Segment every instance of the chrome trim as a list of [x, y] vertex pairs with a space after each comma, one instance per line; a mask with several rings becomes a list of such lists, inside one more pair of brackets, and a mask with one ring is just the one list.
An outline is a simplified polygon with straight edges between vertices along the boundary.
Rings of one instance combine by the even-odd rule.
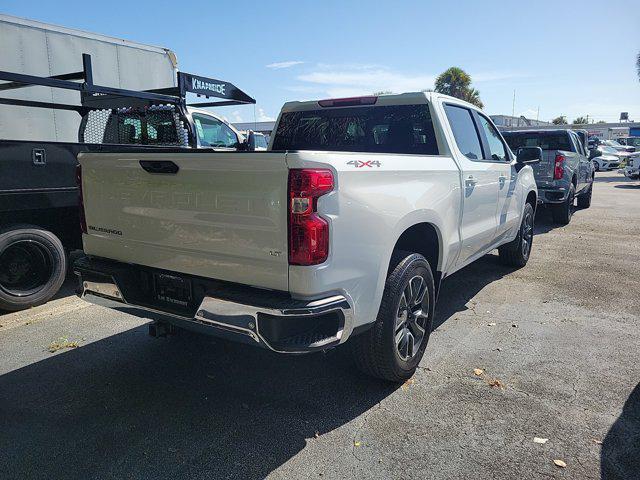
[[115, 283], [99, 282], [87, 281], [83, 281], [83, 294], [88, 291], [98, 294], [98, 295], [116, 299], [119, 300], [124, 300], [121, 292]]
[[[343, 332], [352, 330], [353, 317], [351, 305], [343, 295], [337, 295], [317, 300], [311, 301], [302, 308], [266, 308], [242, 304], [208, 296], [204, 297], [194, 317], [187, 317], [127, 302], [112, 277], [113, 283], [82, 281], [82, 292], [78, 295], [83, 300], [109, 308], [128, 306], [163, 317], [169, 322], [174, 319], [202, 326], [208, 326], [229, 332], [246, 336], [250, 338], [258, 344], [278, 353], [305, 353], [309, 350], [293, 351], [289, 350], [283, 351], [275, 348], [261, 335], [258, 322], [258, 313], [279, 316], [314, 316], [340, 310], [344, 317], [344, 323], [329, 343], [336, 341], [343, 343], [346, 339]], [[241, 325], [220, 321], [220, 317], [233, 317], [237, 323], [244, 319], [245, 324]], [[315, 348], [322, 348], [321, 344]]]

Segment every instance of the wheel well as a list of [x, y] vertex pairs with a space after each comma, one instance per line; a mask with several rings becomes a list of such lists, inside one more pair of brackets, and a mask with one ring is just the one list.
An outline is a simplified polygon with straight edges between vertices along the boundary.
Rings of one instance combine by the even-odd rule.
[[[432, 224], [426, 223], [420, 223], [413, 226], [404, 231], [394, 246], [394, 251], [401, 250], [422, 254], [430, 264], [434, 278], [439, 278], [438, 271], [438, 263], [440, 256], [439, 237], [436, 229]], [[389, 268], [393, 267], [389, 264]]]
[[532, 192], [529, 192], [526, 199], [526, 203], [530, 203], [534, 208], [534, 211], [537, 205], [537, 196], [535, 192], [534, 191], [530, 191]]
[[577, 188], [577, 177], [574, 175], [571, 180], [574, 186], [574, 188]]

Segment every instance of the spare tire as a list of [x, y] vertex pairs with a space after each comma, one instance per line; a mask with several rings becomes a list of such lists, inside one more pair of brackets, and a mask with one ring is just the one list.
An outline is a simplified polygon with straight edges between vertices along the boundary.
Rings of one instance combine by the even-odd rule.
[[19, 225], [0, 231], [0, 310], [16, 311], [45, 303], [56, 294], [65, 280], [67, 265], [67, 258], [62, 244], [58, 237], [52, 233], [35, 226], [25, 225]]

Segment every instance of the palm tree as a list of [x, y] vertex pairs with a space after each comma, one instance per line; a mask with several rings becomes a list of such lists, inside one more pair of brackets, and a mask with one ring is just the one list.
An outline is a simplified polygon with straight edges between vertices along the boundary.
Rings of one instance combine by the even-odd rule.
[[462, 99], [480, 108], [484, 108], [484, 105], [480, 98], [478, 89], [473, 88], [469, 88], [463, 95]]
[[573, 124], [579, 125], [577, 124], [587, 124], [588, 122], [588, 121], [585, 117], [581, 116], [577, 118], [573, 121]]
[[471, 83], [471, 79], [469, 75], [461, 69], [457, 67], [451, 67], [438, 76], [435, 81], [435, 90], [436, 92], [452, 96], [458, 98], [462, 98], [465, 93], [469, 88]]
[[435, 83], [435, 90], [436, 92], [452, 96], [469, 102], [481, 108], [484, 106], [480, 98], [479, 91], [471, 87], [471, 77], [465, 71], [458, 67], [451, 67], [436, 78]]
[[552, 122], [555, 125], [566, 125], [567, 123], [566, 117], [564, 116], [560, 116], [553, 119]]

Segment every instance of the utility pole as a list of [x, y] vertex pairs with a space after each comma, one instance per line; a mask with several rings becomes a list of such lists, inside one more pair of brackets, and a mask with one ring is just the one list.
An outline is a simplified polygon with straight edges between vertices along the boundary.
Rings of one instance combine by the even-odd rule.
[[538, 106], [537, 110], [536, 121], [540, 120], [539, 119], [539, 115], [540, 107]]
[[514, 89], [513, 95], [512, 112], [512, 117], [516, 116], [515, 115], [515, 106], [516, 90]]

